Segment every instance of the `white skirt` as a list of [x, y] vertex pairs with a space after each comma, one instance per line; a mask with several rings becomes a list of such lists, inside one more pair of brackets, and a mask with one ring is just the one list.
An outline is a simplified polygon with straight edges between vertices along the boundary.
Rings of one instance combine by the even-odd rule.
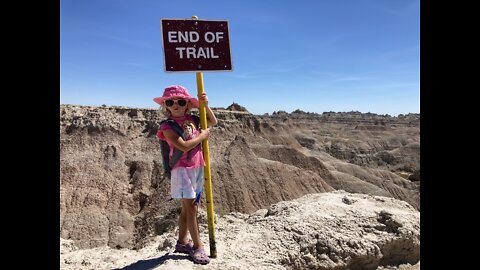
[[204, 183], [204, 178], [203, 167], [191, 169], [189, 169], [182, 167], [177, 167], [171, 171], [171, 194], [172, 198], [177, 198], [194, 199], [203, 191]]

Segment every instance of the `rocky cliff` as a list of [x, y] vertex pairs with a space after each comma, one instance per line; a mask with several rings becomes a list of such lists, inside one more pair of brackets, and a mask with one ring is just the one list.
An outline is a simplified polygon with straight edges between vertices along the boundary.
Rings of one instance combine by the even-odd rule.
[[[232, 211], [249, 214], [278, 202], [296, 199], [306, 194], [327, 192], [340, 189], [350, 192], [391, 197], [406, 201], [416, 209], [420, 210], [419, 199], [419, 124], [420, 116], [416, 114], [395, 117], [354, 112], [314, 114], [297, 111], [290, 114], [283, 112], [260, 116], [246, 112], [216, 109], [219, 125], [213, 128], [209, 140], [215, 212], [223, 215]], [[60, 105], [60, 158], [61, 238], [73, 240], [77, 247], [84, 248], [101, 246], [139, 248], [153, 235], [161, 234], [170, 226], [174, 226], [179, 205], [174, 201], [169, 201], [169, 180], [164, 177], [159, 152], [159, 145], [155, 134], [160, 120], [156, 110], [119, 107], [100, 107]], [[407, 179], [416, 173], [415, 181]]]

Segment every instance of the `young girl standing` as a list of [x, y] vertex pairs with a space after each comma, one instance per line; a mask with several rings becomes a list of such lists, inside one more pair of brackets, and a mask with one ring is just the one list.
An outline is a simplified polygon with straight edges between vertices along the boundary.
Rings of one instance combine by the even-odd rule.
[[[193, 134], [185, 140], [174, 131], [168, 123], [163, 123], [159, 128], [157, 135], [159, 139], [167, 141], [171, 149], [176, 148], [184, 152], [181, 158], [174, 166], [171, 171], [171, 194], [172, 198], [181, 199], [182, 206], [179, 221], [179, 235], [175, 249], [176, 252], [189, 253], [195, 263], [207, 264], [211, 261], [204, 249], [204, 245], [200, 238], [197, 220], [197, 196], [200, 196], [203, 190], [204, 182], [204, 174], [203, 169], [205, 165], [202, 152], [201, 147], [197, 147], [204, 139], [208, 138], [210, 131], [209, 127], [213, 126], [217, 124], [217, 119], [208, 104], [208, 99], [205, 93], [198, 100], [190, 96], [186, 88], [179, 85], [174, 85], [167, 87], [164, 91], [163, 96], [154, 98], [154, 101], [159, 104], [163, 113], [167, 115], [182, 127], [185, 122], [193, 122], [193, 118], [190, 112], [190, 108], [199, 108], [199, 102], [204, 103], [206, 108], [207, 124], [207, 129], [203, 130], [198, 130], [193, 127]], [[188, 239], [188, 232], [190, 232], [191, 240]]]

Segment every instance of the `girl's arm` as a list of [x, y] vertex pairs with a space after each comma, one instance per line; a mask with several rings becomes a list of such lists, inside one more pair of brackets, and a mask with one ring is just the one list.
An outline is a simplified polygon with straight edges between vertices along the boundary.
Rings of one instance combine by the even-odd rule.
[[200, 143], [209, 136], [209, 128], [208, 128], [204, 130], [200, 130], [200, 134], [196, 137], [190, 140], [184, 141], [183, 138], [176, 133], [172, 130], [164, 130], [163, 133], [167, 140], [171, 143], [178, 149], [184, 152], [186, 152], [192, 149]]
[[208, 105], [208, 98], [205, 92], [200, 97], [198, 102], [205, 103], [207, 120], [207, 127], [211, 127], [217, 125], [218, 121], [215, 115], [211, 109]]
[[210, 107], [206, 106], [207, 123], [207, 127], [211, 127], [217, 125], [218, 121], [214, 113], [213, 112]]

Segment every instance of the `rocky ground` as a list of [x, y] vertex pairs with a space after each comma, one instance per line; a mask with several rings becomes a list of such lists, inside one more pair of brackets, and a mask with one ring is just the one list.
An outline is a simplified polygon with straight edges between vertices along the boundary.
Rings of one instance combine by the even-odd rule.
[[[394, 198], [360, 194], [354, 194], [343, 191], [335, 191], [327, 193], [309, 194], [295, 200], [279, 202], [266, 209], [260, 209], [250, 215], [236, 212], [217, 217], [215, 238], [217, 247], [217, 257], [207, 266], [195, 265], [188, 255], [173, 253], [177, 232], [176, 228], [172, 228], [150, 239], [142, 249], [134, 250], [125, 248], [116, 249], [105, 246], [89, 249], [78, 249], [71, 240], [60, 239], [61, 249], [61, 269], [219, 269], [334, 269], [338, 270], [349, 269], [420, 269], [420, 228], [419, 223], [420, 213], [409, 204]], [[201, 233], [209, 252], [208, 233], [205, 211], [201, 211], [199, 216]]]

